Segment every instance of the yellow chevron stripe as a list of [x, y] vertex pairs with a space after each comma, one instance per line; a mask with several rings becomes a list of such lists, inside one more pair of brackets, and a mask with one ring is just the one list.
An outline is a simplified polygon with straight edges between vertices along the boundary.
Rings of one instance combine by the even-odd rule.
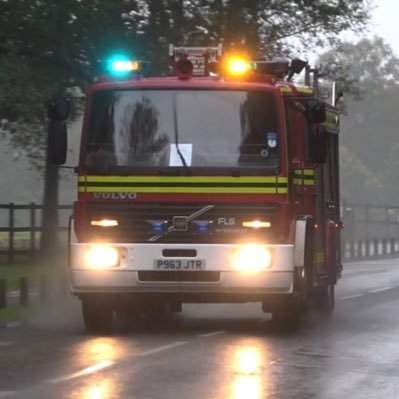
[[293, 179], [293, 183], [297, 185], [310, 185], [314, 186], [315, 185], [315, 181], [314, 180], [306, 179]]
[[316, 175], [315, 174], [315, 170], [313, 169], [297, 169], [293, 172], [297, 175], [312, 176]]
[[262, 177], [256, 176], [241, 176], [239, 177], [227, 176], [152, 176], [79, 176], [78, 180], [79, 182], [98, 183], [277, 183], [288, 183], [288, 177], [274, 177], [266, 176]]
[[285, 194], [288, 192], [288, 188], [280, 187], [276, 188], [272, 187], [265, 187], [267, 188], [257, 187], [252, 188], [250, 187], [155, 187], [157, 186], [149, 187], [112, 187], [108, 186], [100, 187], [84, 187], [78, 187], [78, 192], [122, 192], [127, 193], [131, 192], [138, 193], [224, 193], [237, 194], [241, 193], [252, 194]]

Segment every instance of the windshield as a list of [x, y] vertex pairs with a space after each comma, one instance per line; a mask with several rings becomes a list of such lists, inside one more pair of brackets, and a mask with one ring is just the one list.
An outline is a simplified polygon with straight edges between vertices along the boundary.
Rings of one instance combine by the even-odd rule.
[[163, 168], [176, 167], [269, 168], [274, 170], [279, 167], [279, 130], [274, 94], [262, 91], [178, 90], [119, 90], [117, 91], [102, 91], [95, 93], [92, 100], [90, 124], [86, 163], [86, 167], [108, 169], [115, 166], [128, 167]]

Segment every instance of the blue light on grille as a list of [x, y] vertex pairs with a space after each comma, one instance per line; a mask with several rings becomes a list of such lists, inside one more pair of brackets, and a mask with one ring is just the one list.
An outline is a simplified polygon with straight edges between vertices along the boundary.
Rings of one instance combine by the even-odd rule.
[[160, 234], [165, 233], [168, 229], [168, 221], [162, 220], [147, 220], [151, 227], [151, 232], [153, 233]]
[[213, 225], [213, 221], [208, 220], [205, 220], [201, 221], [193, 221], [194, 231], [200, 234], [207, 234], [211, 232], [212, 232]]

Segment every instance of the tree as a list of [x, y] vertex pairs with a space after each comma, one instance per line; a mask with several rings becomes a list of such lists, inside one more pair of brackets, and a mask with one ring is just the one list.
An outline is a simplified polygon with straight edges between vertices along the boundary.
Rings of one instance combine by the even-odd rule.
[[341, 0], [333, 2], [329, 0], [292, 0], [283, 2], [279, 0], [195, 0], [188, 1], [177, 0], [138, 0], [139, 7], [125, 15], [125, 20], [130, 31], [137, 29], [139, 43], [146, 43], [141, 48], [146, 57], [157, 66], [157, 71], [161, 70], [160, 59], [164, 60], [168, 43], [183, 45], [216, 45], [223, 42], [225, 48], [244, 48], [253, 57], [273, 56], [300, 50], [302, 54], [313, 50], [315, 45], [324, 45], [339, 42], [337, 33], [348, 29], [358, 32], [364, 28], [369, 18], [369, 1], [359, 0]]
[[[384, 200], [383, 185], [376, 174], [352, 152], [342, 145], [340, 148], [340, 177], [341, 197], [347, 201], [352, 202], [365, 203], [380, 203]], [[352, 190], [355, 184], [356, 181], [356, 190]]]
[[[379, 184], [375, 186], [375, 190], [380, 189], [384, 192], [386, 201], [391, 202], [397, 202], [397, 197], [392, 195], [392, 191], [386, 184], [389, 178], [384, 176], [392, 176], [394, 166], [390, 157], [391, 150], [397, 143], [397, 127], [399, 123], [399, 116], [397, 112], [397, 104], [399, 100], [399, 59], [394, 56], [391, 48], [381, 38], [375, 37], [371, 39], [364, 39], [355, 44], [347, 43], [341, 45], [338, 49], [332, 50], [322, 56], [320, 62], [327, 67], [323, 69], [337, 81], [339, 89], [345, 91], [345, 115], [342, 115], [342, 125], [341, 143], [363, 163], [374, 175], [380, 177]], [[356, 178], [354, 174], [354, 181], [360, 181], [360, 175]], [[385, 185], [383, 189], [379, 186], [385, 180]], [[385, 162], [388, 158], [389, 162]]]
[[[43, 162], [47, 138], [46, 130], [47, 120], [46, 109], [48, 104], [57, 97], [64, 96], [69, 88], [76, 86], [82, 87], [92, 80], [97, 60], [113, 45], [114, 40], [123, 43], [126, 39], [126, 31], [121, 15], [124, 8], [124, 1], [81, 2], [77, 0], [68, 0], [58, 4], [48, 0], [32, 2], [25, 0], [0, 3], [0, 23], [2, 27], [0, 34], [0, 52], [2, 56], [0, 60], [0, 118], [8, 120], [8, 128], [12, 144], [22, 147], [35, 164], [43, 167]], [[57, 222], [58, 180], [58, 169], [49, 162], [45, 162], [45, 184], [43, 222], [42, 249], [45, 254], [51, 252], [55, 246]]]
[[[280, 50], [287, 52], [293, 46], [289, 38], [297, 38], [305, 51], [315, 44], [336, 41], [336, 32], [349, 28], [359, 31], [365, 24], [368, 17], [368, 2], [363, 0], [331, 1], [292, 0], [284, 3], [279, 0], [190, 0], [94, 0], [90, 1], [68, 0], [57, 2], [50, 0], [14, 0], [10, 1], [0, 0], [0, 120], [6, 120], [12, 143], [24, 148], [36, 165], [43, 165], [46, 143], [46, 105], [55, 98], [65, 95], [68, 89], [75, 86], [85, 87], [95, 74], [98, 61], [117, 48], [132, 48], [134, 54], [152, 61], [154, 72], [166, 72], [168, 59], [167, 48], [168, 43], [213, 45], [223, 42], [226, 48], [244, 46], [253, 56], [271, 55]], [[54, 210], [58, 187], [58, 171], [47, 162], [45, 199], [51, 198], [50, 204], [46, 199], [45, 206], [54, 209], [49, 213], [55, 217]], [[44, 243], [51, 249], [54, 235], [50, 230], [45, 235]], [[56, 218], [47, 225], [56, 225]]]
[[399, 198], [399, 143], [396, 143], [391, 149], [388, 157], [385, 162], [386, 166], [386, 170], [384, 174], [382, 179], [384, 187], [384, 192], [387, 203], [398, 204]]

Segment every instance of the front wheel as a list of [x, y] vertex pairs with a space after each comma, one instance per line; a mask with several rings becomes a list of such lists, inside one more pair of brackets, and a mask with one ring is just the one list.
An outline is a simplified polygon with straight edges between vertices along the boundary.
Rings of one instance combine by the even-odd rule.
[[105, 334], [110, 332], [112, 326], [113, 314], [113, 310], [111, 306], [108, 302], [103, 296], [99, 295], [88, 296], [81, 299], [82, 305], [82, 312], [84, 323], [86, 329], [89, 333], [100, 334]]
[[292, 300], [287, 301], [283, 301], [272, 309], [272, 324], [279, 330], [289, 332], [297, 330], [300, 326], [305, 312], [300, 302], [296, 302]]

